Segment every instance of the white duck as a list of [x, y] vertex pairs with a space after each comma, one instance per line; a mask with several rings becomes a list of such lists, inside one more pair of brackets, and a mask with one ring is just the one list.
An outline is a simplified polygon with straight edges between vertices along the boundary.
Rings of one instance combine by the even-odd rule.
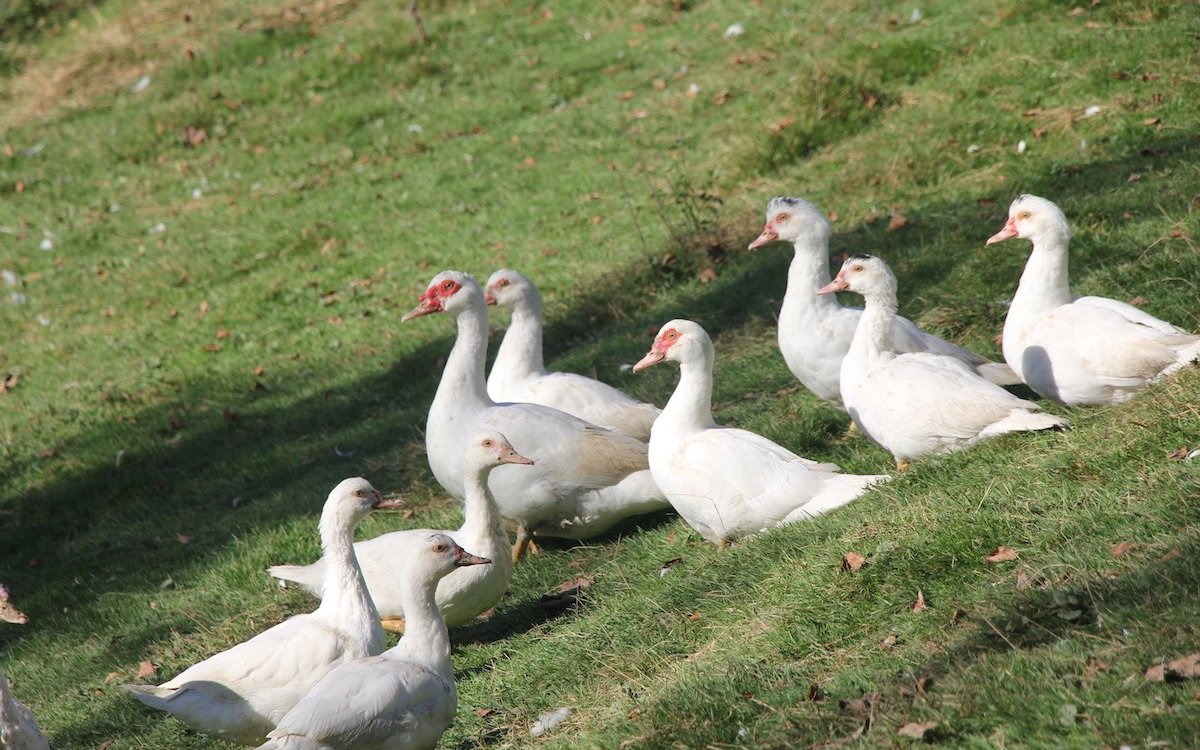
[[[829, 253], [830, 224], [822, 213], [811, 204], [798, 198], [776, 197], [768, 203], [766, 223], [760, 235], [748, 247], [754, 249], [776, 240], [792, 241], [795, 249], [778, 323], [778, 343], [785, 361], [796, 378], [817, 396], [843, 409], [840, 384], [841, 366], [862, 313], [862, 309], [842, 306], [835, 296], [820, 296], [816, 291], [830, 282]], [[1006, 365], [989, 361], [984, 357], [923, 331], [906, 318], [896, 316], [895, 321], [896, 351], [928, 351], [960, 359], [986, 379], [1001, 385], [1015, 384], [1020, 380]]]
[[[499, 510], [487, 485], [488, 477], [493, 468], [505, 463], [531, 465], [533, 461], [518, 454], [504, 435], [493, 430], [475, 434], [466, 447], [464, 521], [458, 530], [411, 529], [392, 532], [355, 544], [354, 549], [372, 599], [383, 620], [385, 629], [402, 630], [405, 615], [404, 582], [397, 574], [397, 561], [410, 546], [424, 544], [431, 533], [445, 533], [461, 546], [474, 550], [493, 561], [491, 565], [456, 570], [441, 580], [437, 587], [437, 604], [448, 627], [461, 626], [498, 603], [507, 589], [512, 573], [511, 549]], [[267, 571], [274, 577], [298, 583], [313, 594], [321, 596], [327, 562], [323, 558], [307, 566], [274, 566]]]
[[894, 343], [897, 302], [896, 279], [882, 259], [868, 255], [855, 255], [846, 260], [836, 278], [817, 292], [823, 294], [848, 290], [864, 295], [865, 307], [849, 351], [842, 363], [841, 384], [843, 401], [856, 425], [867, 436], [893, 454], [899, 468], [904, 471], [910, 460], [929, 453], [955, 451], [988, 437], [1008, 432], [1040, 430], [1067, 425], [1062, 417], [1039, 413], [1039, 405], [1019, 398], [983, 378], [959, 359], [929, 352], [897, 352]]
[[261, 743], [282, 716], [336, 664], [380, 653], [385, 644], [376, 609], [372, 603], [353, 551], [353, 531], [359, 520], [375, 508], [395, 506], [363, 479], [350, 477], [337, 485], [326, 500], [319, 526], [328, 566], [324, 585], [325, 597], [316, 611], [292, 617], [242, 643], [206, 659], [159, 686], [122, 685], [146, 705], [169, 712], [196, 729], [219, 738], [250, 745]]
[[449, 313], [456, 319], [457, 336], [431, 407], [426, 427], [427, 454], [432, 471], [441, 485], [454, 497], [464, 498], [465, 443], [482, 428], [502, 431], [536, 463], [533, 469], [503, 465], [492, 472], [488, 483], [504, 517], [518, 523], [518, 538], [513, 555], [517, 560], [528, 545], [532, 533], [581, 539], [602, 533], [624, 517], [665, 508], [668, 504], [648, 471], [645, 443], [618, 432], [598, 427], [555, 409], [530, 403], [495, 403], [486, 392], [484, 374], [487, 340], [487, 312], [482, 290], [471, 275], [449, 270], [435, 276], [418, 304], [403, 320], [439, 312]]
[[839, 475], [837, 465], [817, 463], [803, 458], [757, 434], [714, 424], [711, 409], [712, 373], [714, 350], [708, 334], [695, 322], [676, 319], [663, 325], [649, 352], [633, 367], [636, 372], [668, 359], [680, 363], [680, 381], [653, 428], [649, 449], [650, 466], [656, 481], [680, 515], [708, 541], [724, 546], [730, 541], [772, 526], [810, 518], [846, 504], [864, 492], [870, 483], [886, 480], [887, 476]]
[[1073, 298], [1068, 285], [1068, 245], [1072, 232], [1062, 211], [1050, 200], [1025, 194], [1012, 201], [1005, 227], [986, 241], [988, 245], [1014, 237], [1031, 240], [1034, 245], [1005, 319], [1002, 348], [1007, 361], [1024, 382], [1039, 393], [1067, 405], [1099, 405], [1125, 401], [1146, 384], [1200, 358], [1200, 338], [1121, 301], [1093, 296]]
[[510, 269], [501, 269], [492, 274], [485, 287], [486, 304], [512, 308], [512, 318], [498, 351], [487, 380], [488, 394], [497, 401], [530, 402], [555, 408], [594, 424], [623, 432], [643, 441], [649, 440], [651, 427], [660, 410], [651, 404], [640, 402], [607, 384], [576, 373], [546, 372], [543, 356], [543, 302], [536, 287], [525, 275]]
[[7, 750], [50, 750], [50, 744], [40, 729], [30, 710], [12, 695], [11, 689], [4, 672], [0, 669], [0, 748]]
[[280, 721], [260, 750], [426, 750], [433, 749], [454, 718], [457, 702], [447, 629], [434, 597], [439, 580], [461, 567], [486, 564], [491, 561], [467, 553], [447, 535], [435, 533], [398, 551], [395, 569], [401, 577], [401, 589], [408, 618], [406, 632], [395, 647], [381, 654], [343, 664], [326, 674]]

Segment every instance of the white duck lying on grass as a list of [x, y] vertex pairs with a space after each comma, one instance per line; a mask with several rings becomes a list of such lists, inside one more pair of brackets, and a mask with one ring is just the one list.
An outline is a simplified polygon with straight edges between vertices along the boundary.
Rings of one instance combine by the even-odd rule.
[[[841, 305], [835, 296], [820, 296], [816, 291], [830, 282], [829, 257], [830, 225], [824, 215], [811, 204], [798, 198], [777, 197], [768, 202], [766, 223], [760, 235], [748, 246], [752, 250], [775, 240], [791, 241], [796, 251], [789, 269], [786, 289], [778, 324], [779, 347], [788, 367], [798, 380], [817, 396], [843, 408], [840, 383], [842, 361], [850, 347], [862, 310]], [[894, 320], [895, 350], [902, 352], [926, 351], [958, 358], [983, 377], [1000, 385], [1017, 384], [1020, 378], [1007, 366], [990, 360], [926, 332], [904, 317], [896, 316]]]
[[458, 331], [425, 424], [427, 456], [436, 479], [451, 495], [462, 499], [466, 442], [481, 429], [499, 430], [536, 463], [532, 468], [503, 466], [493, 471], [488, 482], [504, 517], [518, 524], [518, 537], [512, 557], [518, 560], [534, 533], [577, 539], [595, 537], [626, 517], [665, 508], [668, 504], [648, 471], [646, 444], [620, 432], [602, 428], [555, 409], [531, 403], [497, 403], [487, 394], [484, 375], [487, 343], [487, 311], [483, 291], [472, 276], [451, 270], [436, 275], [420, 298], [420, 304], [404, 316], [403, 320], [445, 311], [454, 318]]
[[[465, 486], [464, 521], [460, 529], [440, 531], [462, 546], [476, 551], [494, 561], [491, 565], [465, 568], [454, 571], [440, 581], [437, 587], [437, 604], [448, 627], [462, 625], [499, 602], [506, 590], [512, 574], [511, 549], [499, 510], [487, 484], [492, 469], [503, 464], [533, 465], [533, 461], [518, 454], [504, 435], [492, 430], [475, 434], [467, 446]], [[434, 529], [412, 529], [393, 532], [354, 544], [354, 550], [371, 596], [387, 630], [403, 630], [406, 581], [397, 561], [410, 546], [424, 544]], [[267, 571], [274, 577], [298, 583], [313, 594], [321, 596], [327, 563], [323, 558], [307, 566], [276, 565]]]
[[881, 259], [868, 255], [855, 255], [846, 260], [836, 278], [817, 293], [824, 294], [847, 290], [864, 295], [865, 308], [842, 366], [841, 385], [843, 400], [854, 422], [865, 435], [892, 453], [900, 470], [906, 469], [909, 461], [929, 453], [959, 450], [987, 437], [1008, 432], [1038, 430], [1066, 426], [1062, 417], [1039, 413], [1038, 404], [1021, 399], [985, 379], [956, 358], [928, 352], [896, 352], [894, 339], [897, 302], [895, 277]]
[[1006, 226], [986, 241], [988, 245], [1014, 237], [1032, 240], [1033, 250], [1022, 274], [1005, 321], [1002, 346], [1006, 360], [1028, 386], [1044, 396], [1068, 405], [1097, 405], [1122, 402], [1150, 382], [1200, 358], [1200, 338], [1127, 304], [1113, 299], [1092, 296], [1073, 298], [1069, 289], [1068, 250], [1071, 229], [1060, 208], [1049, 200], [1025, 194], [1012, 201]]
[[264, 741], [268, 732], [334, 665], [380, 653], [385, 643], [379, 619], [353, 552], [353, 531], [359, 521], [375, 508], [395, 506], [362, 478], [350, 478], [338, 483], [325, 502], [319, 526], [327, 564], [323, 589], [326, 595], [316, 611], [292, 617], [242, 643], [206, 659], [159, 686], [121, 685], [146, 705], [169, 712], [195, 729], [222, 739], [254, 746]]
[[716, 425], [711, 410], [713, 344], [704, 329], [692, 321], [676, 319], [663, 325], [650, 350], [634, 367], [635, 372], [668, 359], [680, 364], [680, 381], [651, 432], [649, 459], [655, 479], [679, 514], [708, 541], [724, 546], [731, 540], [777, 525], [807, 519], [841, 506], [862, 494], [870, 484], [890, 478], [884, 475], [842, 475], [837, 466], [807, 460], [755, 433]]
[[457, 703], [447, 629], [434, 597], [439, 580], [464, 566], [484, 565], [491, 561], [467, 553], [447, 535], [435, 533], [398, 551], [395, 563], [407, 617], [406, 632], [395, 647], [381, 654], [345, 663], [327, 673], [280, 721], [260, 750], [430, 750], [453, 721]]
[[487, 304], [512, 308], [512, 318], [498, 351], [487, 381], [488, 394], [498, 402], [530, 402], [555, 408], [591, 423], [619, 431], [643, 441], [648, 440], [653, 423], [659, 412], [657, 407], [636, 400], [607, 384], [576, 373], [546, 371], [543, 356], [543, 303], [536, 286], [524, 275], [511, 269], [501, 269], [490, 275], [485, 290]]

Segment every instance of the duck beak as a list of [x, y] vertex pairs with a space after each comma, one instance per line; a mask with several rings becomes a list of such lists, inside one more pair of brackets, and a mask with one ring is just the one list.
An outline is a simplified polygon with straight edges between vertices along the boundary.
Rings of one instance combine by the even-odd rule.
[[491, 306], [496, 306], [498, 302], [494, 294], [488, 289], [485, 293], [485, 301], [486, 305]]
[[490, 559], [477, 556], [469, 553], [459, 547], [455, 562], [456, 566], [459, 567], [493, 563]]
[[373, 509], [393, 509], [405, 507], [406, 503], [399, 497], [384, 497], [381, 492], [375, 491], [374, 496], [375, 501], [373, 505]]
[[847, 283], [839, 273], [830, 283], [816, 291], [816, 294], [827, 294], [840, 291], [845, 291], [849, 288]]
[[535, 465], [534, 461], [518, 453], [510, 445], [501, 452], [500, 461], [503, 463], [517, 464], [524, 465]]
[[1000, 242], [1018, 235], [1018, 231], [1015, 225], [1015, 218], [1009, 218], [1003, 228], [998, 232], [992, 236], [986, 241], [986, 245], [989, 245]]
[[407, 313], [401, 318], [401, 322], [406, 322], [415, 318], [442, 311], [443, 308], [439, 300], [428, 292], [422, 294], [418, 305]]
[[748, 249], [752, 250], [762, 246], [778, 239], [778, 235], [768, 222], [764, 227], [760, 235], [748, 245]]
[[649, 367], [662, 362], [665, 358], [665, 352], [655, 349], [651, 349], [643, 358], [632, 367], [634, 373], [639, 372]]

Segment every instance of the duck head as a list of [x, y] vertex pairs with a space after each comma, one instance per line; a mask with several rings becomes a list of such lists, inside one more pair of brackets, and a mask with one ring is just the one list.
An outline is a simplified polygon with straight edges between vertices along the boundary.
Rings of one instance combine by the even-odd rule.
[[986, 241], [987, 246], [1014, 237], [1031, 240], [1035, 243], [1042, 239], [1052, 239], [1069, 240], [1072, 234], [1069, 223], [1060, 208], [1051, 201], [1034, 195], [1025, 194], [1016, 198], [1010, 206], [1008, 219], [1003, 228]]
[[447, 312], [453, 315], [468, 307], [471, 302], [477, 299], [481, 301], [483, 296], [478, 284], [471, 275], [463, 272], [448, 270], [438, 274], [432, 279], [425, 292], [419, 296], [419, 305], [401, 317], [403, 322], [419, 317], [440, 312]]
[[799, 198], [778, 196], [769, 201], [766, 213], [766, 222], [761, 234], [749, 244], [748, 249], [755, 249], [776, 240], [794, 242], [805, 236], [821, 241], [827, 242], [830, 235], [830, 225], [825, 216], [812, 204]]

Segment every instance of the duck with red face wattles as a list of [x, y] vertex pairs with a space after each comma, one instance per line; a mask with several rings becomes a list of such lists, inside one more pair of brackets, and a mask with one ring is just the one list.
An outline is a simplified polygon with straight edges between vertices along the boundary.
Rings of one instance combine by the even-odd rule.
[[447, 628], [435, 600], [438, 581], [468, 566], [488, 566], [492, 561], [467, 552], [446, 534], [433, 533], [397, 552], [393, 573], [400, 578], [408, 621], [405, 633], [396, 646], [378, 655], [352, 661], [329, 672], [281, 719], [259, 750], [431, 750], [454, 719], [457, 703]]
[[667, 360], [679, 364], [680, 380], [653, 428], [650, 443], [650, 466], [656, 480], [678, 513], [708, 541], [724, 546], [735, 539], [778, 525], [808, 519], [851, 502], [875, 482], [888, 480], [887, 475], [847, 475], [838, 473], [838, 466], [807, 460], [755, 433], [717, 425], [711, 414], [712, 371], [714, 356], [713, 342], [701, 326], [689, 320], [672, 320], [660, 328], [650, 351], [634, 367], [635, 372]]
[[[507, 589], [512, 573], [511, 549], [501, 515], [487, 483], [493, 469], [504, 464], [532, 466], [534, 462], [518, 453], [503, 434], [493, 431], [483, 431], [473, 436], [466, 447], [464, 521], [458, 530], [409, 529], [392, 532], [354, 544], [354, 549], [373, 601], [382, 618], [384, 629], [403, 632], [405, 618], [403, 582], [396, 574], [396, 561], [409, 546], [423, 543], [432, 533], [444, 533], [462, 546], [492, 560], [491, 565], [464, 567], [449, 574], [437, 584], [436, 601], [448, 628], [463, 625], [497, 604]], [[307, 566], [274, 566], [267, 571], [280, 580], [295, 582], [317, 596], [321, 595], [327, 561], [323, 558]]]
[[[794, 250], [778, 324], [779, 347], [788, 367], [798, 380], [817, 396], [842, 408], [840, 385], [841, 364], [853, 338], [862, 310], [841, 305], [836, 297], [819, 295], [817, 291], [830, 282], [829, 257], [830, 223], [812, 204], [797, 198], [775, 197], [768, 204], [766, 222], [761, 234], [748, 246], [752, 250], [777, 240], [791, 242]], [[923, 331], [906, 318], [895, 316], [895, 341], [896, 351], [928, 351], [960, 359], [984, 378], [1001, 385], [1015, 384], [1020, 380], [1005, 364], [992, 362], [977, 354]]]
[[1200, 358], [1200, 338], [1125, 303], [1113, 299], [1091, 296], [1073, 298], [1069, 289], [1068, 246], [1072, 231], [1062, 211], [1051, 200], [1024, 194], [1013, 201], [1005, 227], [986, 241], [989, 245], [1016, 237], [1032, 241], [1032, 251], [1022, 274], [1005, 321], [1002, 347], [1008, 363], [1032, 389], [1044, 396], [1068, 405], [1098, 405], [1122, 402], [1154, 380]]
[[484, 428], [502, 432], [535, 463], [532, 467], [500, 466], [491, 473], [488, 484], [504, 517], [518, 524], [518, 539], [512, 555], [517, 559], [529, 544], [532, 533], [583, 540], [602, 533], [624, 518], [669, 507], [648, 469], [646, 444], [627, 435], [591, 424], [553, 408], [527, 403], [496, 403], [487, 393], [484, 376], [488, 320], [483, 290], [471, 275], [455, 271], [445, 271], [432, 278], [417, 307], [404, 316], [404, 320], [442, 312], [454, 318], [458, 331], [430, 409], [426, 427], [426, 445], [429, 464], [437, 480], [451, 495], [462, 499], [464, 448], [471, 435]]
[[648, 440], [652, 425], [659, 412], [658, 407], [637, 401], [608, 384], [574, 373], [546, 371], [543, 358], [543, 306], [541, 296], [532, 281], [518, 271], [500, 268], [489, 277], [485, 290], [487, 304], [512, 309], [512, 318], [498, 351], [487, 381], [488, 394], [498, 402], [529, 402], [556, 408], [591, 423], [619, 431], [643, 441]]
[[1065, 426], [1064, 418], [1039, 412], [1038, 404], [1020, 399], [981, 377], [958, 359], [927, 352], [896, 352], [894, 344], [894, 321], [897, 305], [895, 276], [881, 259], [868, 255], [855, 255], [846, 260], [836, 278], [817, 292], [851, 291], [863, 295], [866, 304], [848, 352], [842, 363], [841, 382], [843, 400], [855, 424], [864, 434], [891, 453], [901, 471], [914, 459], [930, 453], [946, 452], [964, 448], [984, 438], [1008, 432], [1039, 430]]

